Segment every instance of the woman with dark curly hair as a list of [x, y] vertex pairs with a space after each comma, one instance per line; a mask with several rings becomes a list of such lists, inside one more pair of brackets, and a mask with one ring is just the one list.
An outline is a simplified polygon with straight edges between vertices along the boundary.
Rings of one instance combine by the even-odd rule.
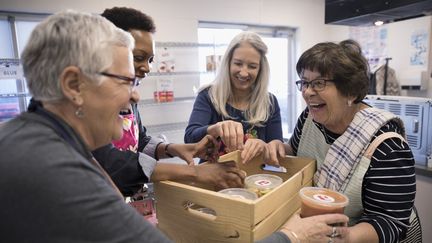
[[277, 162], [277, 156], [294, 155], [314, 158], [317, 162], [317, 171], [314, 177], [314, 186], [329, 188], [346, 194], [349, 198], [350, 203], [344, 211], [350, 218], [350, 225], [347, 235], [330, 238], [328, 242], [406, 242], [421, 242], [421, 232], [414, 206], [416, 183], [413, 153], [405, 139], [405, 129], [401, 120], [395, 115], [389, 112], [371, 107], [362, 101], [367, 94], [369, 82], [368, 75], [368, 63], [362, 55], [360, 45], [351, 39], [337, 43], [326, 42], [317, 44], [302, 54], [296, 67], [300, 79], [296, 84], [306, 103], [307, 107], [300, 116], [288, 145], [276, 140], [269, 143], [271, 160]]

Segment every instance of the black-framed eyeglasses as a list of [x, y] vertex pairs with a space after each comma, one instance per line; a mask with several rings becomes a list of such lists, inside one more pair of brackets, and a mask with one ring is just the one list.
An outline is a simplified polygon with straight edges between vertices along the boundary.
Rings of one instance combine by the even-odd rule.
[[326, 86], [327, 82], [334, 82], [334, 80], [332, 79], [328, 79], [318, 78], [310, 81], [300, 80], [299, 80], [295, 82], [296, 85], [299, 91], [304, 91], [309, 87], [310, 87], [315, 91], [323, 91]]
[[136, 77], [132, 78], [125, 76], [113, 74], [106, 72], [101, 72], [98, 74], [105, 76], [118, 79], [121, 80], [130, 82], [131, 89], [139, 85], [141, 81], [141, 78]]

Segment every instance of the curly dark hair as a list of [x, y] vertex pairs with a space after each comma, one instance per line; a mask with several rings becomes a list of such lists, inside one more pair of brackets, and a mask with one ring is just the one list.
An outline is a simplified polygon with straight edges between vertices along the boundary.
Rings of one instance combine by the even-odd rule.
[[126, 31], [130, 31], [132, 29], [140, 30], [152, 33], [156, 33], [156, 28], [153, 19], [149, 16], [136, 9], [124, 7], [114, 7], [110, 9], [106, 9], [101, 15], [110, 21], [119, 28], [120, 28]]
[[360, 103], [367, 94], [369, 86], [369, 66], [366, 59], [362, 54], [361, 46], [355, 40], [344, 40], [338, 44], [330, 42], [323, 42], [315, 45], [303, 53], [297, 63], [296, 70], [299, 76], [301, 76], [305, 69], [318, 72], [323, 76], [333, 79], [337, 89], [344, 95], [355, 97], [354, 103]]

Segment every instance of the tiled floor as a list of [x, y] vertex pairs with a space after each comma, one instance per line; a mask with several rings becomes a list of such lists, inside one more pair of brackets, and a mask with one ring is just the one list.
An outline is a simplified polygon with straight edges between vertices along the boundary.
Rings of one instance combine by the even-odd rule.
[[168, 143], [184, 143], [184, 132], [187, 125], [187, 123], [171, 123], [173, 124], [156, 125], [150, 126], [146, 126], [148, 135], [156, 137], [160, 137], [163, 134], [166, 138]]

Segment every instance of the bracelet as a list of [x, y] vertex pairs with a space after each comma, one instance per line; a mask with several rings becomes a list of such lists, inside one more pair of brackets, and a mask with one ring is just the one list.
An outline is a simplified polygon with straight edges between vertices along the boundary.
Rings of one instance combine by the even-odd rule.
[[174, 156], [168, 152], [168, 148], [171, 143], [169, 143], [165, 145], [165, 150], [164, 148], [165, 155], [171, 158], [175, 157]]
[[282, 229], [286, 230], [287, 233], [293, 236], [294, 240], [295, 238], [295, 243], [301, 243], [301, 242], [297, 234], [291, 230], [287, 229], [289, 228], [282, 227]]

